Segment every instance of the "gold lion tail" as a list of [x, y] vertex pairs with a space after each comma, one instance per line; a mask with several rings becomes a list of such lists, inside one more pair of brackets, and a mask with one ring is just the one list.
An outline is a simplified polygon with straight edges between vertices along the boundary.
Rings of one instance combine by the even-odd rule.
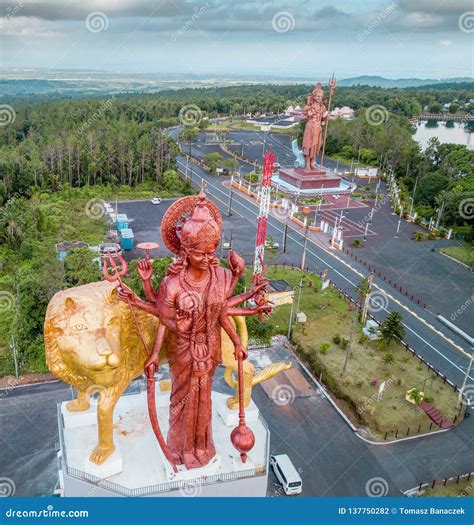
[[267, 380], [275, 376], [284, 370], [291, 368], [292, 364], [290, 363], [273, 363], [264, 369], [253, 377], [252, 385], [255, 385]]
[[[275, 376], [284, 370], [291, 368], [292, 364], [290, 363], [273, 363], [254, 376], [252, 379], [252, 386], [258, 384], [271, 378]], [[224, 371], [224, 377], [227, 384], [232, 388], [237, 388], [238, 383], [236, 378], [234, 376], [234, 369], [231, 367], [226, 367]]]

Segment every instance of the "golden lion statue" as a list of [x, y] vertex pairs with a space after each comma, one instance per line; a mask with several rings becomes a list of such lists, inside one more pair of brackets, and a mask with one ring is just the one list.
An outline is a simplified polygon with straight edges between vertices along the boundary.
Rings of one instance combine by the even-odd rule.
[[[115, 450], [113, 442], [113, 411], [118, 400], [131, 381], [143, 373], [143, 366], [147, 356], [136, 330], [128, 305], [118, 299], [116, 285], [103, 280], [56, 293], [49, 303], [46, 314], [44, 330], [46, 362], [52, 374], [77, 389], [77, 399], [67, 402], [67, 408], [70, 412], [87, 410], [90, 406], [89, 397], [96, 392], [100, 393], [97, 412], [98, 426], [98, 444], [91, 453], [90, 460], [97, 464], [103, 463]], [[250, 403], [253, 385], [270, 378], [292, 365], [284, 363], [272, 364], [255, 376], [253, 366], [247, 359], [244, 363], [245, 407]], [[233, 345], [225, 332], [222, 332], [222, 355], [226, 382], [233, 388], [238, 387], [233, 375], [237, 370]], [[157, 331], [158, 321], [155, 317], [138, 309], [133, 310], [144, 335], [148, 347], [151, 348]], [[245, 318], [237, 316], [234, 320], [243, 345], [247, 348], [248, 336]], [[238, 392], [227, 401], [230, 409], [238, 407]], [[161, 359], [166, 360], [166, 340], [161, 353]]]

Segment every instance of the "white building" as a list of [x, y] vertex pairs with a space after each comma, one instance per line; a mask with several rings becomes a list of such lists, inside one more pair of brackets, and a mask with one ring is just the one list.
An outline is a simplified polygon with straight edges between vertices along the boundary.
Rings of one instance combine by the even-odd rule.
[[346, 120], [351, 120], [353, 119], [355, 115], [355, 110], [347, 106], [344, 106], [340, 108], [338, 107], [334, 108], [330, 113], [330, 118], [334, 119], [339, 118]]

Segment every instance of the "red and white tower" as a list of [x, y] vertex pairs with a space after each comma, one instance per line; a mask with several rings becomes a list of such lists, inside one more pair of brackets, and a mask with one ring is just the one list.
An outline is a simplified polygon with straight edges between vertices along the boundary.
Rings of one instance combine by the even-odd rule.
[[253, 277], [254, 282], [258, 280], [262, 274], [263, 270], [262, 264], [264, 256], [265, 244], [267, 236], [267, 228], [270, 203], [270, 197], [272, 178], [274, 167], [275, 156], [270, 145], [270, 150], [264, 153], [263, 172], [260, 191], [260, 207], [257, 222], [257, 229]]

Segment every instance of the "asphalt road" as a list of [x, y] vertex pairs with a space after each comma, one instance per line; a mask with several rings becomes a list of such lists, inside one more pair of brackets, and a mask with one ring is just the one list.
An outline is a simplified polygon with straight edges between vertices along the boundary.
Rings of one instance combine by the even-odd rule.
[[[358, 438], [326, 398], [301, 368], [289, 350], [278, 342], [272, 349], [261, 351], [250, 351], [249, 357], [257, 367], [262, 357], [273, 362], [290, 360], [314, 388], [312, 395], [291, 397], [288, 403], [276, 402], [258, 384], [253, 391], [253, 398], [270, 428], [270, 454], [287, 453], [302, 477], [304, 490], [302, 496], [367, 496], [366, 484], [375, 478], [381, 478], [386, 488], [386, 495], [395, 496], [424, 482], [474, 471], [474, 458], [471, 452], [474, 438], [474, 418], [466, 418], [461, 425], [447, 432], [392, 444], [372, 445]], [[0, 454], [0, 476], [12, 479], [16, 487], [16, 496], [43, 496], [52, 494], [58, 483], [56, 448], [58, 440], [56, 404], [73, 398], [73, 392], [66, 384], [59, 382], [33, 385], [16, 388], [2, 395]], [[231, 391], [222, 379], [223, 368], [219, 367], [214, 380], [213, 389], [230, 395]], [[284, 495], [273, 473], [270, 472], [267, 495], [271, 497]]]
[[[419, 306], [377, 277], [374, 280], [374, 290], [380, 292], [380, 298], [373, 301], [371, 311], [377, 320], [382, 320], [390, 311], [397, 310], [403, 313], [406, 332], [405, 341], [437, 369], [457, 385], [461, 385], [467, 369], [471, 349], [466, 341], [443, 325], [432, 313]], [[319, 242], [309, 239], [306, 260], [306, 265], [311, 271], [320, 272], [324, 269], [329, 269], [331, 280], [342, 290], [355, 297], [355, 288], [363, 276], [368, 274], [367, 269], [361, 264], [352, 260], [341, 252], [328, 249]], [[244, 227], [244, 232], [235, 235], [233, 248], [246, 254], [249, 249], [249, 244], [253, 243], [258, 208], [251, 202], [236, 192], [233, 192], [232, 202], [233, 216], [229, 222], [233, 221], [237, 218], [246, 220], [247, 224], [240, 222], [240, 227]], [[229, 191], [223, 184], [222, 178], [213, 177], [204, 170], [190, 162], [193, 168], [189, 170], [194, 185], [199, 185], [203, 179], [207, 184], [207, 192], [219, 207], [224, 216], [228, 212]], [[300, 266], [303, 243], [303, 231], [298, 231], [292, 227], [288, 227], [287, 254], [279, 257], [279, 262]], [[268, 233], [276, 240], [282, 239], [284, 228], [283, 222], [278, 217], [270, 216], [268, 223]], [[180, 171], [184, 173], [186, 163], [184, 157], [178, 157], [177, 164]], [[245, 236], [243, 247], [239, 243], [239, 236]], [[176, 136], [178, 130], [175, 128], [169, 131], [172, 136]], [[467, 382], [472, 383], [474, 376], [472, 371]], [[237, 222], [233, 228], [237, 230]]]

